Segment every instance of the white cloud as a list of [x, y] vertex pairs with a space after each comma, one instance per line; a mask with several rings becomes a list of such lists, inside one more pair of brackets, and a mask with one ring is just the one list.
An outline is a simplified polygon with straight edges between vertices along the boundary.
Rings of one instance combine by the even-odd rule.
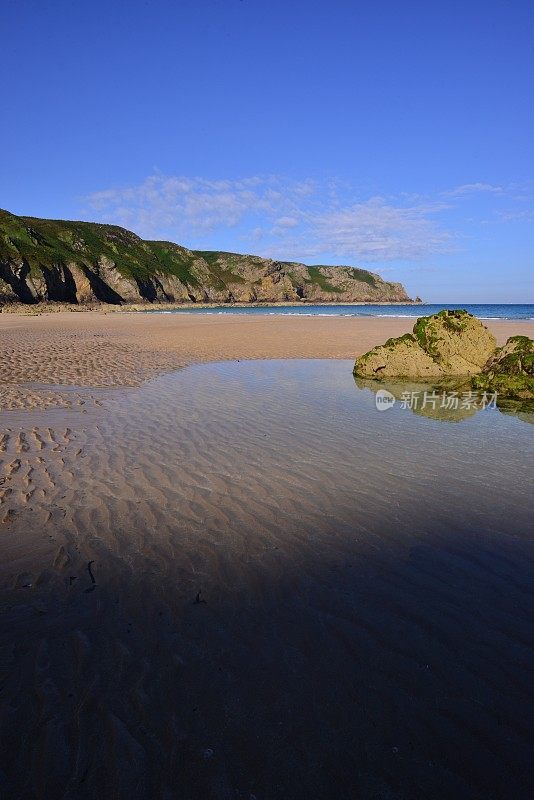
[[346, 186], [336, 181], [328, 181], [321, 185], [314, 181], [293, 182], [277, 176], [261, 177], [257, 176], [236, 180], [214, 180], [155, 174], [136, 186], [99, 191], [86, 198], [90, 213], [100, 220], [125, 226], [148, 238], [169, 238], [185, 245], [200, 237], [203, 242], [209, 234], [221, 236], [233, 228], [237, 239], [261, 244], [262, 254], [289, 260], [324, 257], [354, 263], [420, 259], [447, 249], [450, 235], [439, 227], [433, 216], [445, 207], [442, 203], [410, 202], [403, 198], [394, 200], [377, 197], [355, 199]]
[[270, 211], [277, 199], [277, 194], [272, 190], [271, 179], [248, 178], [238, 181], [212, 181], [200, 178], [169, 177], [160, 175], [151, 175], [138, 186], [100, 191], [85, 198], [90, 208], [107, 221], [115, 221], [120, 224], [132, 224], [145, 236], [155, 235], [163, 229], [174, 228], [181, 233], [187, 233], [212, 230], [220, 226], [233, 227], [250, 211]]
[[491, 184], [482, 182], [478, 182], [476, 183], [465, 184], [457, 187], [444, 193], [446, 196], [455, 197], [480, 192], [501, 193], [505, 190], [500, 186], [495, 186]]

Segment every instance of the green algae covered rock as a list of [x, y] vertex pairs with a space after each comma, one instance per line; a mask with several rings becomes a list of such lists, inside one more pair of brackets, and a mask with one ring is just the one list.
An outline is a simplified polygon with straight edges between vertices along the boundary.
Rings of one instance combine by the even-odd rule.
[[504, 346], [498, 349], [489, 359], [481, 373], [472, 379], [473, 387], [478, 390], [496, 392], [501, 399], [507, 399], [524, 403], [534, 404], [534, 341], [526, 336], [515, 336], [509, 338]]
[[406, 378], [417, 379], [429, 377], [471, 375], [478, 374], [494, 353], [496, 346], [495, 337], [478, 319], [464, 310], [444, 310], [434, 315], [417, 319], [412, 333], [386, 341], [384, 345], [376, 347], [356, 360], [354, 367], [354, 374], [360, 377], [382, 380], [388, 378]]

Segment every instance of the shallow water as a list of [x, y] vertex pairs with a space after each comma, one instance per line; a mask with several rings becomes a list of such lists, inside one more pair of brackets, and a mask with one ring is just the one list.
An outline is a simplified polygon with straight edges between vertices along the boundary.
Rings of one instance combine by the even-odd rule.
[[158, 378], [136, 389], [90, 392], [100, 405], [91, 405], [88, 414], [61, 408], [0, 414], [4, 497], [0, 510], [2, 609], [0, 744], [5, 795], [14, 797], [221, 798], [528, 798], [534, 786], [530, 757], [534, 736], [532, 716], [533, 506], [534, 426], [490, 408], [454, 423], [413, 414], [398, 403], [386, 412], [377, 412], [374, 393], [354, 384], [351, 361], [239, 361], [196, 366]]

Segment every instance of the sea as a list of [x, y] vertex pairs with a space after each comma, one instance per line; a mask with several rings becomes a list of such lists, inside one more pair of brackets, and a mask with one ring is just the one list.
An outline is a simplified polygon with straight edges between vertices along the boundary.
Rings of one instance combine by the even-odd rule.
[[494, 320], [534, 320], [534, 304], [472, 304], [456, 303], [454, 304], [429, 304], [353, 305], [339, 304], [317, 305], [307, 304], [300, 306], [265, 305], [249, 306], [235, 306], [231, 305], [203, 307], [201, 306], [193, 308], [189, 306], [170, 310], [155, 310], [148, 313], [209, 314], [315, 316], [356, 317], [384, 317], [415, 318], [434, 314], [443, 309], [464, 309], [481, 319]]

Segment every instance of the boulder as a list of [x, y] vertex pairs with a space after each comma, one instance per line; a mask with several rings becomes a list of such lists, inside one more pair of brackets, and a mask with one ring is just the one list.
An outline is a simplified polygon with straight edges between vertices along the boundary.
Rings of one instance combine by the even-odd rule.
[[481, 391], [497, 392], [499, 398], [505, 398], [516, 401], [534, 401], [534, 341], [526, 336], [515, 336], [509, 338], [504, 346], [500, 348], [490, 357], [481, 373], [473, 378], [473, 387]]
[[412, 334], [390, 339], [383, 345], [376, 347], [356, 360], [354, 367], [354, 374], [360, 377], [376, 379], [395, 378], [409, 378], [413, 379], [444, 376], [471, 375], [479, 373], [495, 351], [496, 341], [492, 333], [475, 317], [464, 310], [444, 310], [434, 315], [417, 319]]

